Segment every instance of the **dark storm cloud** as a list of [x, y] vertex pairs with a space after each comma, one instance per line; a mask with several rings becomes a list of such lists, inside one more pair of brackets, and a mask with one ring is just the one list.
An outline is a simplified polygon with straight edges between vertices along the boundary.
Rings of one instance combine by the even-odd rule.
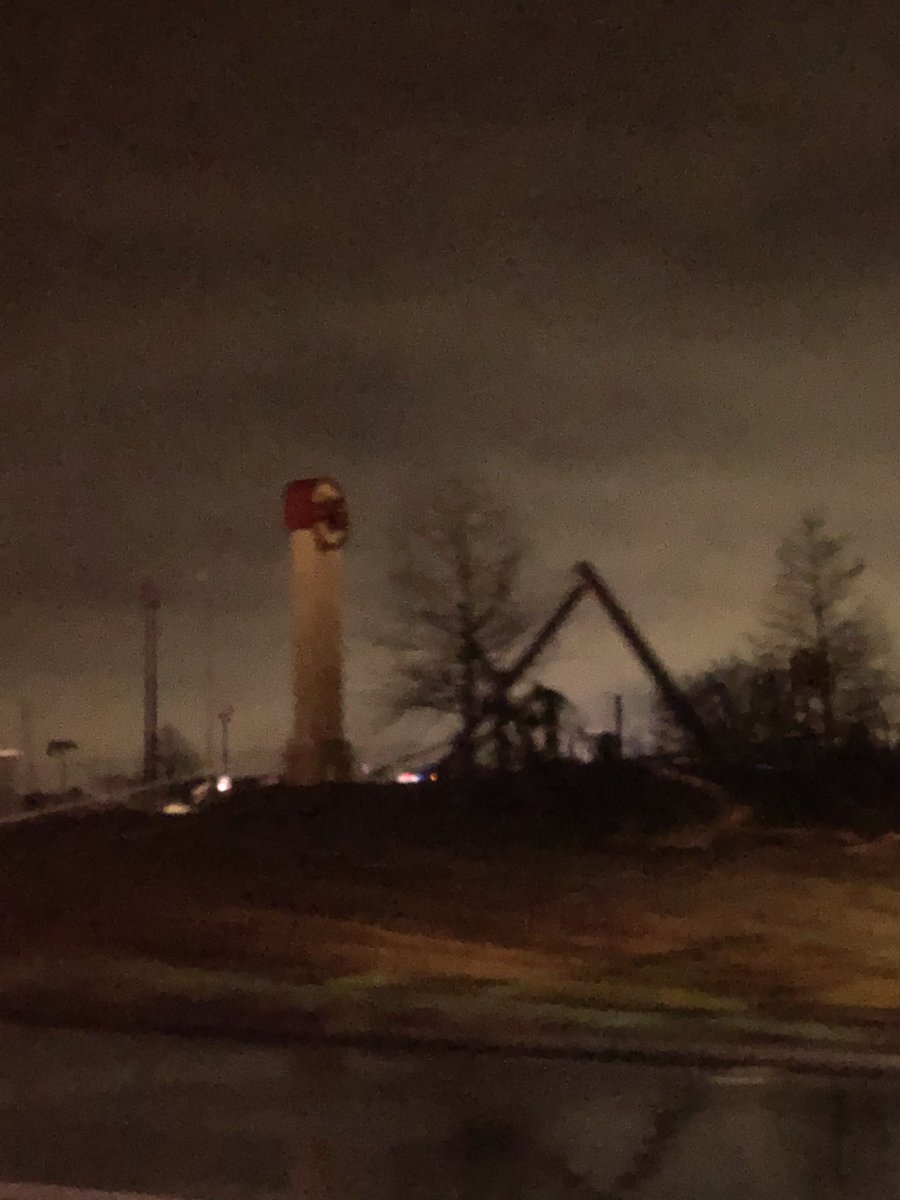
[[764, 6], [725, 15], [717, 3], [693, 5], [689, 13], [662, 2], [617, 6], [560, 5], [486, 10], [487, 5], [389, 5], [356, 29], [339, 7], [272, 5], [256, 20], [238, 5], [227, 14], [198, 5], [188, 23], [127, 6], [87, 21], [79, 9], [60, 19], [55, 39], [38, 27], [12, 97], [26, 129], [25, 164], [42, 166], [20, 189], [26, 232], [36, 200], [44, 210], [46, 227], [18, 240], [20, 254], [32, 242], [37, 267], [73, 278], [93, 273], [122, 287], [194, 278], [196, 284], [270, 267], [370, 289], [460, 284], [474, 270], [489, 283], [521, 255], [525, 269], [544, 251], [545, 284], [570, 284], [622, 241], [667, 260], [678, 274], [710, 275], [744, 284], [784, 273], [799, 280], [829, 257], [858, 270], [858, 256], [895, 256], [897, 84], [886, 48], [897, 22], [888, 9], [858, 6], [845, 17], [822, 4], [766, 21]]
[[[282, 329], [248, 332], [244, 318], [237, 344], [228, 337], [229, 314], [218, 313], [219, 344], [204, 343], [195, 325], [192, 347], [181, 352], [175, 313], [167, 313], [161, 324], [169, 328], [171, 357], [156, 351], [151, 364], [141, 350], [142, 336], [90, 340], [91, 354], [80, 362], [73, 354], [85, 332], [75, 329], [71, 357], [9, 376], [8, 385], [22, 407], [3, 449], [6, 468], [0, 476], [0, 537], [16, 553], [13, 579], [17, 595], [76, 599], [94, 603], [131, 594], [144, 572], [177, 578], [179, 561], [192, 556], [200, 566], [237, 556], [245, 561], [248, 588], [259, 568], [281, 552], [277, 491], [293, 469], [342, 456], [357, 461], [396, 450], [402, 441], [403, 381], [393, 377], [389, 362], [344, 341], [317, 341], [309, 332], [282, 340]], [[166, 342], [162, 328], [148, 330], [151, 341]]]
[[[12, 602], [2, 624], [8, 665], [64, 687], [113, 724], [128, 670], [135, 584], [147, 572], [160, 577], [174, 606], [171, 635], [186, 665], [197, 643], [198, 573], [216, 580], [222, 608], [240, 620], [229, 685], [246, 698], [248, 739], [279, 738], [282, 715], [258, 680], [284, 672], [278, 491], [286, 477], [326, 468], [346, 480], [357, 514], [351, 577], [353, 631], [370, 627], [383, 547], [406, 484], [468, 459], [501, 483], [533, 530], [542, 588], [550, 594], [574, 557], [597, 556], [681, 666], [725, 648], [752, 616], [773, 540], [795, 509], [825, 487], [839, 519], [860, 527], [886, 596], [900, 575], [887, 514], [872, 514], [870, 496], [885, 488], [900, 438], [896, 400], [900, 86], [890, 57], [899, 25], [892, 5], [673, 5], [651, 0], [614, 4], [419, 0], [367, 8], [309, 0], [303, 4], [17, 5], [9, 17], [3, 193], [3, 395], [8, 415], [0, 448], [0, 540]], [[573, 665], [595, 636], [561, 651], [561, 682], [589, 699], [599, 688]], [[353, 695], [367, 695], [376, 666], [354, 640]], [[610, 686], [632, 668], [611, 643], [600, 640]], [[185, 703], [193, 684], [189, 665], [170, 674], [170, 703]], [[104, 614], [119, 650], [96, 661]]]

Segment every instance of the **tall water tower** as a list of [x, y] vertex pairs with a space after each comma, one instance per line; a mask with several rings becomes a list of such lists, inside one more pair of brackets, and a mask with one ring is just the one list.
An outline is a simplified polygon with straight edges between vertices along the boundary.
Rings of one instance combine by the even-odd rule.
[[284, 520], [290, 534], [293, 619], [293, 727], [286, 754], [286, 780], [294, 785], [308, 785], [350, 779], [352, 772], [351, 754], [343, 732], [342, 552], [349, 526], [347, 505], [340, 487], [328, 477], [294, 480], [284, 491]]

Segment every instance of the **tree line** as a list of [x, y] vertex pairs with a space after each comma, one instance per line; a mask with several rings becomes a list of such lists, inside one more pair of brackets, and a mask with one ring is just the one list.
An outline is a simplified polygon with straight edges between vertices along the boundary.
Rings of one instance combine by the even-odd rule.
[[[847, 535], [834, 535], [823, 512], [805, 513], [776, 547], [774, 576], [764, 600], [758, 627], [747, 634], [744, 649], [691, 675], [682, 683], [686, 694], [723, 751], [735, 758], [769, 757], [793, 743], [821, 746], [888, 744], [895, 728], [893, 708], [899, 690], [892, 643], [885, 621], [866, 592], [866, 566]], [[665, 747], [684, 748], [683, 738], [663, 711], [658, 714], [660, 739]]]
[[[679, 683], [722, 752], [733, 758], [769, 757], [796, 742], [819, 745], [884, 744], [892, 739], [895, 727], [893, 706], [899, 691], [892, 645], [883, 617], [866, 593], [866, 567], [848, 536], [833, 533], [823, 512], [804, 513], [776, 547], [773, 577], [763, 597], [760, 620], [730, 657], [707, 665]], [[422, 710], [454, 717], [459, 728], [471, 725], [474, 710], [489, 705], [498, 673], [535, 628], [538, 614], [525, 580], [530, 554], [511, 510], [482, 485], [456, 480], [434, 487], [395, 545], [390, 581], [396, 621], [382, 643], [391, 649], [398, 665], [391, 698], [395, 714]], [[661, 751], [691, 753], [689, 739], [661, 703], [656, 712], [656, 738]]]

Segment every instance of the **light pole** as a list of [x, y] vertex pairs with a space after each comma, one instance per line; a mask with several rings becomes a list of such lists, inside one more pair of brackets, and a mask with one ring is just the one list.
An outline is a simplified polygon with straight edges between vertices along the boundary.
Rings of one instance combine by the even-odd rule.
[[234, 707], [228, 706], [217, 715], [221, 725], [221, 774], [226, 778], [229, 774], [230, 759], [229, 750], [229, 727], [234, 714]]

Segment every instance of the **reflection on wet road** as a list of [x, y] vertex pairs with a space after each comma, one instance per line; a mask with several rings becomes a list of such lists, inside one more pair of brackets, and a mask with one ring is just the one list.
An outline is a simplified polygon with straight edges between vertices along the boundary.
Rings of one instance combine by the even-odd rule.
[[[763, 1069], [696, 1070], [686, 1066], [623, 1064], [462, 1053], [377, 1053], [337, 1047], [266, 1047], [178, 1038], [20, 1029], [0, 1026], [0, 1180], [23, 1184], [215, 1200], [251, 1198], [489, 1200], [638, 1197], [642, 1200], [827, 1200], [832, 1197], [900, 1199], [900, 1077], [864, 1078]], [[0, 1188], [2, 1200], [41, 1200], [41, 1190]]]

